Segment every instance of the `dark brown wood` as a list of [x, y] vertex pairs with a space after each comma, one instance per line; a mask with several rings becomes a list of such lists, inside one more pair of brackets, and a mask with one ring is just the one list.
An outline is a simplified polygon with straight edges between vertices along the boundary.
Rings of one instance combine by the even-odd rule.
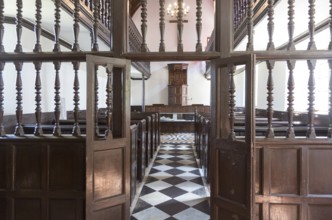
[[42, 16], [41, 14], [42, 4], [41, 0], [36, 0], [35, 4], [36, 8], [36, 12], [35, 16], [36, 20], [35, 25], [36, 43], [33, 51], [36, 52], [41, 52], [42, 50], [42, 45], [40, 44], [41, 30], [42, 32], [41, 23]]
[[113, 90], [113, 79], [112, 81], [113, 75], [113, 68], [112, 66], [108, 66], [106, 72], [107, 72], [107, 76], [106, 93], [106, 117], [107, 127], [106, 136], [110, 135], [111, 137], [113, 136], [112, 129], [113, 120], [112, 119], [112, 114], [113, 116], [112, 110], [114, 106], [113, 105], [113, 94], [112, 96]]
[[310, 39], [308, 45], [308, 50], [316, 50], [316, 44], [314, 39], [315, 33], [315, 11], [316, 13], [315, 6], [315, 0], [309, 0], [309, 12], [308, 10], [309, 18], [309, 22], [308, 27]]
[[[254, 133], [254, 122], [255, 118], [252, 100], [254, 96], [254, 88], [252, 84], [254, 81], [254, 56], [243, 56], [220, 59], [214, 63], [215, 69], [215, 73], [220, 73], [223, 69], [227, 71], [229, 79], [227, 80], [228, 88], [232, 90], [232, 80], [231, 73], [235, 71], [235, 66], [240, 65], [246, 65], [245, 71], [246, 87], [246, 99], [245, 103], [246, 107], [245, 128], [245, 137], [238, 141], [230, 137], [231, 129], [227, 129], [214, 125], [217, 129], [214, 138], [214, 143], [211, 148], [210, 156], [211, 162], [211, 217], [214, 219], [253, 219], [253, 196], [252, 192], [253, 186], [252, 177], [252, 170], [254, 151], [253, 153]], [[216, 112], [217, 114], [215, 119], [217, 123], [222, 119], [220, 113], [227, 107], [229, 112], [231, 110], [229, 105], [222, 105], [218, 103]], [[227, 93], [229, 100], [232, 92], [224, 89], [223, 93]], [[222, 135], [224, 129], [229, 132], [226, 136]]]
[[176, 16], [177, 18], [177, 39], [178, 43], [177, 48], [177, 52], [183, 52], [183, 40], [182, 42], [183, 36], [183, 15], [184, 17], [183, 8], [183, 0], [177, 0], [178, 10], [178, 12]]
[[147, 0], [141, 0], [141, 16], [142, 20], [141, 29], [142, 37], [141, 52], [146, 52], [148, 51], [146, 42], [147, 26]]
[[16, 3], [17, 8], [16, 21], [16, 29], [17, 41], [16, 46], [14, 52], [23, 52], [21, 41], [22, 33], [22, 11], [23, 5], [22, 0], [17, 0]]
[[99, 0], [93, 0], [93, 19], [94, 21], [92, 31], [92, 42], [93, 42], [91, 51], [99, 51], [98, 38], [98, 34], [99, 30], [98, 26], [100, 25], [98, 24], [99, 16], [98, 18], [99, 14], [98, 10], [99, 4]]
[[[332, 138], [332, 60], [328, 60], [330, 72], [329, 90], [329, 108], [328, 112], [329, 118], [329, 127], [327, 136], [328, 138]], [[330, 36], [330, 40], [328, 48], [328, 50], [332, 50], [332, 14], [332, 0], [330, 0], [330, 21], [329, 26]]]
[[254, 26], [253, 19], [253, 10], [254, 4], [253, 0], [247, 0], [248, 7], [247, 10], [247, 16], [248, 24], [247, 22], [248, 36], [248, 42], [246, 48], [247, 51], [252, 51], [254, 50], [253, 37]]
[[41, 120], [42, 112], [41, 103], [42, 99], [41, 92], [42, 86], [41, 81], [40, 72], [42, 65], [42, 63], [40, 62], [35, 62], [34, 64], [36, 72], [35, 85], [35, 100], [36, 104], [35, 113], [36, 123], [34, 133], [35, 136], [41, 136], [43, 133], [43, 131], [41, 127]]
[[[88, 85], [87, 92], [89, 95], [87, 101], [87, 126], [86, 147], [86, 219], [91, 220], [97, 219], [101, 220], [112, 219], [130, 219], [130, 209], [130, 140], [129, 117], [129, 77], [130, 65], [128, 61], [117, 59], [112, 59], [98, 56], [87, 56], [87, 67], [89, 74], [87, 80], [92, 83]], [[122, 131], [121, 136], [115, 135], [113, 130], [114, 139], [111, 135], [96, 136], [94, 125], [96, 124], [95, 117], [95, 85], [96, 65], [103, 66], [108, 65], [112, 65], [114, 75], [121, 74], [122, 84], [120, 93], [113, 93], [113, 96], [120, 95], [122, 99], [122, 107], [120, 108], [122, 119], [121, 117], [122, 125], [117, 125]], [[114, 83], [121, 83], [114, 77]], [[119, 114], [113, 116], [119, 118]], [[115, 129], [115, 125], [113, 122], [113, 129]], [[115, 69], [122, 71], [115, 71]]]
[[130, 126], [130, 155], [131, 153], [130, 158], [131, 173], [130, 184], [130, 199], [131, 203], [132, 203], [135, 197], [137, 190], [138, 183], [137, 180], [137, 156], [138, 148], [137, 144], [138, 134], [137, 125], [135, 124]]
[[55, 74], [55, 78], [54, 89], [55, 90], [54, 94], [54, 106], [55, 104], [54, 113], [54, 120], [55, 120], [54, 124], [53, 135], [56, 136], [61, 136], [61, 129], [59, 121], [60, 119], [60, 113], [61, 109], [60, 108], [61, 102], [60, 91], [61, 87], [60, 82], [60, 77], [59, 73], [61, 65], [61, 63], [56, 61], [54, 63]]
[[196, 0], [196, 25], [197, 39], [196, 48], [196, 52], [202, 52], [201, 34], [202, 28], [202, 0]]
[[94, 94], [95, 98], [94, 109], [94, 126], [95, 136], [99, 136], [100, 135], [99, 128], [99, 122], [98, 124], [99, 119], [98, 115], [99, 103], [99, 88], [98, 73], [99, 67], [96, 65], [94, 70], [96, 74], [95, 73], [94, 82]]
[[230, 128], [229, 139], [234, 140], [235, 140], [234, 124], [235, 116], [235, 93], [236, 91], [234, 79], [234, 75], [236, 68], [233, 64], [228, 67], [229, 71], [229, 110], [229, 118]]
[[295, 13], [294, 8], [295, 0], [288, 0], [288, 18], [289, 22], [288, 23], [288, 30], [289, 40], [287, 49], [291, 51], [294, 50], [295, 50], [294, 37], [294, 31], [295, 27], [294, 16]]
[[1, 53], [5, 51], [4, 46], [3, 38], [4, 36], [4, 30], [5, 32], [4, 25], [4, 1], [0, 1], [0, 51]]
[[275, 50], [275, 47], [273, 39], [274, 29], [274, 4], [275, 0], [268, 0], [268, 31], [269, 41], [267, 46], [267, 50]]
[[[0, 217], [5, 220], [16, 219], [65, 219], [67, 218], [81, 220], [85, 219], [84, 211], [85, 189], [85, 139], [39, 139], [25, 137], [24, 139], [2, 139], [0, 146], [0, 187], [1, 191], [0, 198]], [[10, 170], [15, 170], [15, 172], [10, 172]]]
[[79, 50], [80, 52], [80, 47], [78, 41], [80, 29], [79, 20], [80, 22], [80, 14], [79, 16], [80, 8], [80, 4], [79, 0], [74, 0], [74, 7], [75, 5], [74, 12], [74, 22], [73, 26], [74, 42], [72, 47], [72, 51], [78, 52]]
[[267, 64], [268, 72], [267, 91], [268, 89], [267, 104], [267, 111], [268, 127], [266, 133], [266, 137], [269, 138], [274, 138], [274, 130], [272, 125], [273, 111], [273, 102], [274, 98], [273, 97], [273, 93], [274, 85], [273, 78], [272, 74], [275, 62], [273, 61], [267, 61], [266, 64]]
[[288, 90], [288, 97], [287, 95], [288, 106], [287, 110], [288, 114], [288, 128], [286, 137], [289, 138], [294, 138], [295, 136], [293, 124], [294, 110], [294, 106], [293, 108], [294, 102], [294, 91], [295, 85], [293, 73], [295, 66], [296, 61], [292, 60], [291, 61], [287, 61], [287, 65], [289, 70], [289, 74], [287, 86]]
[[61, 13], [61, 0], [55, 0], [54, 3], [55, 7], [55, 11], [54, 18], [55, 16], [54, 33], [54, 45], [53, 52], [60, 52], [61, 50], [59, 42], [60, 35], [60, 31], [61, 25], [60, 27]]
[[74, 76], [74, 83], [73, 87], [74, 91], [74, 98], [73, 96], [74, 106], [73, 112], [74, 118], [74, 123], [72, 132], [73, 136], [80, 136], [81, 134], [80, 125], [79, 127], [80, 110], [79, 106], [80, 96], [79, 97], [80, 86], [78, 74], [79, 69], [80, 65], [80, 62], [73, 62]]
[[3, 71], [6, 63], [0, 62], [0, 136], [4, 136], [5, 135], [4, 122], [4, 99], [5, 101], [4, 92], [4, 86], [3, 75]]
[[307, 60], [309, 72], [308, 87], [308, 126], [307, 135], [305, 135], [309, 138], [315, 138], [316, 136], [314, 125], [315, 109], [314, 105], [315, 97], [315, 92], [314, 94], [315, 86], [315, 81], [314, 72], [316, 65], [316, 60], [309, 60], [308, 62]]
[[17, 102], [16, 109], [16, 125], [14, 134], [17, 136], [21, 136], [25, 134], [24, 133], [22, 125], [23, 121], [22, 122], [23, 112], [23, 103], [22, 88], [23, 90], [22, 78], [21, 74], [22, 74], [23, 63], [21, 62], [15, 62], [15, 66], [17, 74], [16, 75], [16, 104]]
[[165, 52], [164, 34], [165, 30], [165, 0], [159, 0], [160, 10], [159, 17], [160, 15], [159, 29], [160, 27], [160, 39], [159, 52]]

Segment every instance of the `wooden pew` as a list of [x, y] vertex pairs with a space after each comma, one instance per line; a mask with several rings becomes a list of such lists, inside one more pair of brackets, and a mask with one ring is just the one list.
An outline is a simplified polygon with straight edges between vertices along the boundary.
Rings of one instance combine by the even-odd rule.
[[131, 124], [133, 124], [137, 125], [137, 131], [138, 129], [137, 136], [137, 179], [140, 183], [142, 181], [145, 175], [145, 170], [147, 165], [146, 158], [147, 154], [146, 153], [146, 132], [147, 134], [146, 125], [146, 119], [142, 119], [140, 120], [131, 120]]
[[131, 139], [130, 143], [131, 147], [131, 154], [130, 158], [131, 164], [131, 176], [130, 180], [131, 192], [130, 199], [132, 204], [134, 198], [135, 198], [136, 193], [138, 184], [137, 181], [137, 147], [138, 131], [137, 127], [138, 128], [136, 124], [134, 124], [130, 126], [130, 135]]

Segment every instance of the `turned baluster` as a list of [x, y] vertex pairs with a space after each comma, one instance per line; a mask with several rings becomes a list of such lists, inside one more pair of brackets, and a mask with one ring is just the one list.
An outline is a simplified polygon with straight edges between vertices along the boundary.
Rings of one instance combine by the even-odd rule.
[[101, 5], [99, 5], [100, 11], [99, 15], [100, 13], [100, 19], [103, 24], [104, 22], [105, 8], [105, 0], [101, 0], [99, 4]]
[[328, 103], [329, 101], [329, 113], [328, 111], [329, 119], [329, 125], [328, 134], [328, 138], [332, 138], [332, 60], [329, 60], [330, 75], [329, 88], [329, 98]]
[[[4, 91], [3, 72], [5, 65], [5, 63], [4, 62], [0, 62], [0, 136], [4, 136], [5, 135], [4, 124], [3, 126], [4, 107]], [[0, 53], [1, 53], [5, 51], [3, 43], [4, 29], [4, 1], [2, 0], [0, 0]]]
[[287, 96], [288, 106], [287, 110], [288, 116], [288, 127], [286, 135], [287, 138], [294, 138], [295, 136], [294, 128], [293, 125], [294, 107], [293, 108], [294, 102], [294, 90], [295, 86], [293, 73], [295, 66], [295, 60], [290, 60], [286, 62], [289, 70], [288, 87], [288, 98]]
[[268, 31], [269, 41], [267, 46], [267, 50], [270, 51], [275, 50], [275, 46], [273, 41], [274, 27], [274, 4], [275, 0], [268, 0]]
[[315, 110], [314, 106], [315, 96], [314, 89], [315, 91], [315, 84], [314, 71], [316, 64], [316, 60], [309, 60], [307, 61], [309, 70], [308, 90], [308, 102], [309, 100], [308, 107], [308, 127], [306, 136], [309, 138], [315, 138], [316, 136], [314, 125], [314, 120]]
[[75, 0], [74, 5], [74, 21], [73, 28], [74, 38], [74, 42], [72, 46], [72, 50], [73, 52], [77, 52], [80, 51], [80, 47], [78, 41], [80, 29], [80, 24], [79, 26], [80, 18], [80, 14], [79, 16], [80, 9], [80, 5], [79, 0]]
[[54, 33], [54, 47], [53, 52], [60, 52], [61, 50], [59, 41], [60, 33], [60, 28], [61, 28], [60, 24], [61, 14], [60, 15], [61, 9], [60, 10], [61, 4], [61, 0], [56, 0], [54, 1], [55, 7], [55, 16]]
[[310, 39], [308, 45], [308, 50], [316, 50], [316, 46], [314, 38], [315, 34], [315, 0], [309, 0], [309, 9], [308, 13], [309, 15], [309, 22], [308, 27]]
[[[329, 63], [330, 73], [329, 90], [329, 101], [328, 99], [329, 107], [329, 113], [328, 111], [329, 119], [329, 126], [327, 138], [332, 138], [332, 60], [329, 60], [328, 63]], [[328, 49], [330, 52], [332, 49], [332, 0], [330, 0], [330, 12], [329, 16], [330, 20], [329, 25], [330, 36], [330, 40], [329, 44]]]
[[98, 108], [99, 102], [99, 98], [98, 93], [99, 89], [98, 72], [98, 66], [95, 66], [95, 88], [94, 86], [95, 90], [95, 116], [94, 114], [95, 120], [95, 137], [99, 137], [100, 135], [98, 121], [98, 116], [99, 106]]
[[22, 99], [23, 101], [22, 91], [23, 87], [22, 82], [21, 72], [23, 67], [23, 62], [14, 62], [17, 73], [16, 82], [16, 99], [17, 103], [16, 110], [16, 117], [17, 123], [16, 125], [14, 134], [17, 136], [22, 136], [24, 135], [23, 124], [22, 119], [23, 121], [23, 108], [22, 103], [23, 105]]
[[60, 80], [59, 71], [61, 66], [61, 62], [57, 61], [54, 62], [55, 74], [55, 85], [54, 83], [55, 94], [54, 99], [55, 103], [55, 107], [54, 111], [55, 121], [53, 129], [53, 135], [56, 136], [61, 136], [60, 119], [61, 104], [60, 89], [61, 89], [60, 84]]
[[146, 42], [147, 26], [147, 0], [141, 0], [141, 27], [142, 37], [141, 52], [146, 52], [148, 51]]
[[[112, 16], [111, 18], [112, 14], [111, 10], [112, 8], [111, 2], [112, 1], [108, 0], [108, 15], [107, 22], [108, 20], [107, 26], [109, 30], [111, 30], [112, 20]], [[112, 31], [111, 32], [112, 34]]]
[[196, 52], [202, 52], [201, 34], [202, 30], [202, 0], [196, 0], [197, 9], [196, 12], [196, 25], [197, 39], [196, 48]]
[[73, 66], [75, 74], [73, 87], [74, 91], [74, 98], [73, 96], [74, 106], [73, 112], [74, 118], [74, 124], [72, 132], [73, 137], [74, 136], [80, 136], [81, 134], [81, 132], [79, 124], [79, 117], [80, 111], [79, 104], [80, 98], [79, 93], [80, 85], [79, 81], [78, 72], [80, 66], [80, 62], [73, 62]]
[[[308, 60], [307, 62], [309, 71], [308, 88], [308, 102], [309, 100], [308, 107], [308, 127], [306, 136], [309, 138], [315, 138], [316, 136], [314, 125], [314, 120], [315, 110], [314, 106], [315, 96], [314, 92], [315, 88], [315, 83], [314, 72], [316, 64], [316, 60]], [[314, 38], [315, 32], [315, 0], [309, 0], [309, 12], [308, 10], [309, 18], [309, 22], [308, 27], [310, 39], [308, 45], [308, 50], [316, 50], [316, 46]]]
[[294, 21], [294, 13], [295, 15], [294, 6], [295, 0], [288, 0], [288, 16], [289, 21], [288, 24], [288, 28], [289, 42], [287, 48], [290, 51], [295, 50], [294, 35], [295, 24]]
[[266, 63], [268, 71], [267, 89], [268, 93], [267, 100], [267, 111], [268, 127], [266, 133], [266, 137], [269, 138], [274, 138], [274, 129], [272, 125], [273, 113], [273, 99], [274, 101], [273, 93], [274, 85], [272, 73], [274, 68], [275, 62], [276, 61], [267, 61]]
[[5, 131], [3, 122], [4, 116], [4, 85], [3, 76], [3, 72], [5, 65], [5, 63], [4, 62], [0, 62], [0, 136], [4, 136], [5, 135]]
[[16, 1], [17, 9], [16, 22], [16, 26], [17, 42], [16, 47], [14, 51], [18, 53], [23, 51], [21, 43], [22, 31], [22, 9], [23, 7], [22, 0], [18, 0]]
[[235, 104], [236, 106], [235, 97], [235, 93], [236, 91], [234, 79], [234, 75], [236, 68], [233, 64], [231, 64], [228, 66], [229, 72], [229, 114], [230, 132], [229, 137], [231, 140], [235, 140], [236, 137], [234, 129], [235, 113]]
[[183, 44], [182, 40], [183, 30], [183, 18], [184, 14], [183, 9], [183, 0], [178, 0], [178, 5], [177, 22], [177, 31], [178, 41], [177, 52], [183, 52]]
[[93, 10], [94, 0], [89, 0], [89, 7], [92, 12]]
[[98, 26], [99, 28], [98, 21], [98, 16], [99, 0], [94, 0], [93, 16], [94, 20], [93, 18], [92, 36], [93, 42], [92, 51], [99, 51], [98, 38]]
[[160, 8], [160, 14], [159, 12], [160, 18], [159, 26], [160, 28], [160, 34], [161, 38], [160, 39], [159, 52], [165, 52], [164, 34], [165, 30], [165, 0], [159, 0]]
[[248, 34], [248, 40], [246, 50], [249, 51], [253, 51], [254, 47], [253, 42], [253, 26], [254, 28], [253, 19], [253, 4], [254, 6], [253, 0], [248, 0], [247, 21], [248, 20], [247, 26]]
[[4, 27], [4, 0], [0, 0], [0, 53], [5, 51], [3, 43], [4, 31], [5, 30]]
[[108, 23], [108, 11], [109, 13], [108, 9], [109, 5], [109, 0], [105, 0], [105, 4], [104, 2], [105, 6], [104, 5], [105, 9], [104, 20], [104, 24], [107, 28], [108, 26], [107, 27]]
[[35, 60], [34, 64], [36, 72], [35, 83], [35, 100], [36, 104], [35, 113], [36, 124], [34, 130], [34, 135], [36, 136], [40, 136], [44, 133], [43, 132], [41, 125], [41, 120], [42, 112], [41, 103], [42, 99], [41, 92], [42, 86], [41, 82], [40, 71], [42, 66], [42, 62], [36, 61]]
[[42, 52], [42, 45], [40, 44], [41, 32], [42, 31], [41, 24], [42, 15], [41, 14], [42, 4], [41, 0], [36, 0], [35, 4], [36, 8], [36, 12], [35, 17], [36, 18], [34, 30], [35, 30], [36, 40], [35, 46], [33, 52]]
[[105, 133], [105, 136], [109, 136], [109, 134], [111, 139], [112, 137], [112, 109], [113, 101], [112, 86], [113, 88], [112, 81], [112, 77], [113, 67], [112, 65], [108, 65], [107, 68], [107, 75], [106, 94], [106, 113], [107, 125], [107, 129]]

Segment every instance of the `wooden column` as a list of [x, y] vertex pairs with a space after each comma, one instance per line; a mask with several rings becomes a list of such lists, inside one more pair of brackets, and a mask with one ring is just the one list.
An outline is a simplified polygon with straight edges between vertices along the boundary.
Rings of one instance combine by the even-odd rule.
[[[228, 87], [229, 79], [228, 75], [229, 73], [227, 68], [221, 70], [221, 72], [217, 73], [212, 64], [211, 79], [211, 114], [217, 120], [212, 120], [212, 132], [211, 134], [213, 139], [217, 136], [221, 135], [226, 138], [229, 134], [228, 103]], [[215, 11], [215, 50], [221, 53], [221, 57], [228, 57], [233, 50], [233, 0], [221, 0], [215, 2], [216, 6]]]
[[128, 34], [127, 28], [129, 27], [128, 20], [128, 10], [127, 1], [111, 1], [112, 5], [112, 8], [111, 8], [113, 16], [111, 31], [113, 33], [113, 37], [112, 41], [117, 43], [113, 44], [113, 48], [112, 49], [116, 56], [120, 56], [123, 52], [127, 52], [128, 44], [128, 37], [127, 32]]
[[142, 75], [142, 112], [145, 112], [145, 78], [143, 72]]

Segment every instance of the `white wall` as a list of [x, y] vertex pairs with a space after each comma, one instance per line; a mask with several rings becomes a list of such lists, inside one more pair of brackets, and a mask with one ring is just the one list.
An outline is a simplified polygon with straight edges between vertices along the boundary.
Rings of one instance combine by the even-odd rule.
[[[145, 105], [160, 104], [168, 104], [168, 71], [167, 62], [152, 62], [151, 65], [151, 71], [152, 75], [149, 79], [145, 81]], [[205, 78], [203, 74], [205, 71], [205, 62], [185, 62], [189, 64], [187, 73], [188, 87], [188, 105], [195, 104], [201, 104], [210, 105], [210, 81]], [[138, 80], [131, 80], [131, 105], [142, 105], [142, 81]]]
[[[153, 0], [147, 0], [147, 25], [148, 29], [146, 37], [147, 44], [150, 51], [158, 51], [159, 49], [160, 38], [159, 23], [159, 1]], [[190, 0], [185, 2], [190, 6], [190, 11], [187, 16], [184, 17], [184, 19], [188, 20], [188, 23], [184, 23], [183, 37], [184, 51], [195, 51], [197, 41], [196, 26], [196, 1]], [[202, 3], [202, 17], [203, 23], [202, 28], [201, 41], [203, 45], [203, 50], [207, 43], [207, 37], [211, 37], [210, 36], [214, 27], [214, 8], [213, 1], [204, 0]], [[177, 51], [177, 23], [170, 23], [169, 20], [173, 18], [166, 14], [165, 19], [165, 43], [166, 51]], [[141, 33], [141, 8], [139, 8], [133, 17], [133, 20]], [[174, 0], [166, 0], [165, 7], [166, 9], [169, 4], [174, 2]]]

